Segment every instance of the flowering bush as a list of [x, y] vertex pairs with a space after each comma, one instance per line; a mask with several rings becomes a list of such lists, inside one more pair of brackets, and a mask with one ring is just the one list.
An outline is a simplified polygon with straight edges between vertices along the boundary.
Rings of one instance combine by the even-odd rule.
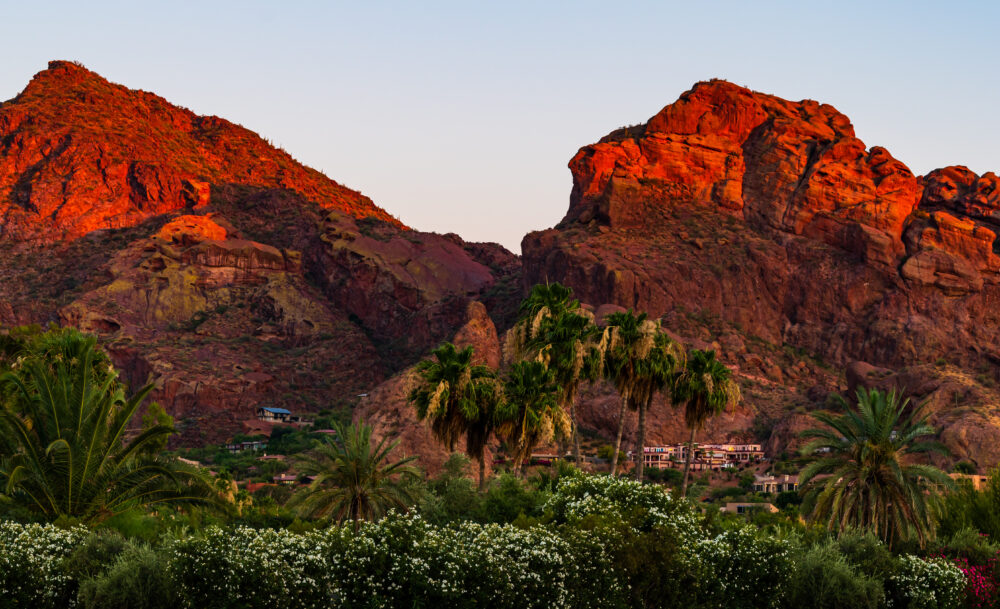
[[971, 564], [967, 558], [959, 558], [954, 560], [955, 564], [961, 571], [966, 581], [966, 606], [975, 609], [986, 609], [994, 606], [997, 600], [998, 586], [995, 576], [997, 567], [995, 558], [988, 560], [986, 564]]
[[634, 480], [602, 475], [576, 474], [561, 477], [555, 491], [544, 506], [544, 510], [556, 523], [576, 523], [588, 516], [598, 516], [627, 519], [643, 530], [656, 526], [669, 528], [685, 542], [693, 542], [704, 536], [699, 524], [699, 517], [687, 502], [673, 498], [663, 487], [656, 485], [645, 485]]
[[890, 602], [891, 606], [909, 609], [956, 609], [962, 605], [966, 581], [962, 571], [948, 560], [943, 558], [922, 559], [911, 555], [901, 556], [899, 571], [890, 578], [890, 584], [894, 591], [895, 602]]
[[[581, 583], [572, 545], [547, 528], [520, 529], [510, 525], [464, 523], [455, 527], [435, 527], [415, 515], [392, 515], [380, 522], [363, 524], [356, 532], [350, 528], [336, 528], [299, 535], [281, 531], [240, 528], [228, 531], [210, 527], [202, 537], [177, 542], [172, 549], [171, 569], [187, 607], [284, 607], [308, 609], [322, 607], [468, 607], [553, 608], [579, 606], [574, 600], [582, 591], [568, 587], [569, 581]], [[591, 568], [590, 562], [578, 568]]]
[[783, 601], [785, 587], [792, 572], [791, 549], [788, 542], [778, 538], [757, 536], [756, 531], [747, 528], [742, 528], [723, 532], [714, 538], [701, 541], [698, 545], [697, 553], [709, 570], [709, 579], [714, 585], [706, 591], [709, 600], [708, 605], [736, 609], [760, 609], [778, 607]]
[[62, 563], [72, 551], [87, 535], [87, 530], [81, 527], [65, 530], [49, 525], [22, 525], [11, 522], [0, 522], [0, 597], [6, 606], [62, 609], [75, 606], [75, 583], [62, 568]]

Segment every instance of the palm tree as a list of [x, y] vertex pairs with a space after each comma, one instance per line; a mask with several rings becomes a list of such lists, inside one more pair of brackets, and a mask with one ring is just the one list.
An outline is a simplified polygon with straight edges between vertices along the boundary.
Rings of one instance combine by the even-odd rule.
[[634, 402], [630, 401], [640, 382], [640, 362], [650, 355], [658, 328], [656, 323], [647, 320], [647, 313], [634, 314], [632, 310], [609, 314], [605, 319], [606, 325], [602, 342], [606, 344], [604, 373], [615, 387], [620, 397], [620, 406], [617, 431], [610, 472], [613, 477], [616, 472], [624, 427], [626, 410], [634, 406]]
[[407, 457], [390, 462], [389, 454], [399, 445], [399, 440], [393, 441], [384, 438], [372, 445], [372, 427], [360, 422], [350, 426], [335, 424], [336, 436], [319, 442], [313, 450], [297, 460], [301, 473], [316, 477], [308, 486], [292, 497], [288, 504], [304, 517], [319, 518], [331, 518], [340, 524], [349, 519], [357, 526], [364, 520], [376, 520], [393, 508], [405, 509], [414, 503], [415, 496], [410, 483], [418, 478], [418, 470], [409, 464], [417, 457]]
[[686, 456], [681, 495], [686, 497], [696, 434], [708, 419], [720, 413], [728, 406], [735, 406], [741, 399], [740, 387], [731, 377], [731, 370], [716, 359], [714, 351], [691, 350], [684, 368], [676, 376], [672, 390], [672, 400], [675, 405], [683, 403], [685, 407], [684, 415], [686, 427], [690, 430], [690, 439]]
[[528, 342], [529, 348], [537, 354], [535, 358], [554, 373], [559, 389], [559, 405], [569, 416], [575, 463], [580, 466], [581, 456], [576, 400], [578, 390], [582, 380], [594, 380], [598, 373], [598, 368], [587, 363], [601, 359], [596, 350], [594, 339], [599, 332], [591, 315], [581, 312], [565, 312], [558, 316], [542, 318], [535, 333]]
[[92, 523], [129, 509], [166, 504], [211, 504], [220, 500], [203, 473], [157, 454], [163, 439], [174, 431], [169, 425], [153, 424], [128, 441], [128, 425], [154, 386], [146, 386], [130, 398], [126, 398], [112, 366], [96, 375], [93, 364], [100, 359], [94, 338], [84, 338], [58, 352], [59, 358], [29, 357], [17, 363], [17, 370], [1, 377], [4, 391], [9, 398], [0, 413], [0, 490], [6, 497], [50, 519], [66, 517]]
[[419, 420], [429, 420], [432, 434], [452, 452], [457, 441], [464, 435], [466, 440], [466, 454], [479, 462], [479, 490], [485, 490], [485, 448], [493, 429], [493, 410], [501, 397], [501, 389], [495, 373], [489, 366], [472, 365], [473, 347], [467, 347], [460, 350], [451, 343], [445, 343], [430, 352], [434, 359], [423, 360], [416, 366], [421, 381], [409, 394], [408, 399], [415, 405]]
[[569, 433], [576, 462], [580, 463], [580, 444], [575, 404], [577, 391], [582, 380], [597, 378], [597, 367], [585, 365], [590, 361], [599, 360], [593, 340], [598, 334], [592, 315], [581, 307], [579, 301], [572, 298], [573, 290], [556, 282], [534, 285], [529, 295], [520, 305], [518, 322], [507, 333], [504, 346], [507, 361], [537, 360], [553, 370], [560, 389], [558, 402], [570, 419]]
[[638, 376], [639, 380], [633, 393], [638, 409], [638, 422], [636, 448], [637, 460], [636, 477], [641, 483], [644, 473], [644, 451], [646, 427], [645, 423], [647, 411], [651, 408], [653, 399], [656, 393], [671, 389], [679, 367], [685, 365], [686, 355], [683, 347], [664, 333], [659, 332], [655, 335], [653, 347], [648, 357], [640, 361]]
[[535, 447], [540, 443], [551, 441], [557, 429], [568, 430], [569, 424], [566, 414], [558, 405], [558, 389], [553, 372], [537, 361], [519, 362], [512, 365], [504, 382], [504, 399], [498, 406], [496, 413], [498, 435], [503, 438], [511, 449], [515, 475], [520, 473], [524, 461], [528, 460]]
[[911, 463], [911, 456], [947, 451], [941, 444], [924, 439], [935, 434], [922, 405], [912, 406], [894, 390], [886, 392], [861, 388], [857, 392], [857, 407], [850, 408], [840, 399], [847, 412], [838, 416], [825, 412], [816, 413], [812, 416], [827, 427], [803, 432], [803, 437], [814, 438], [801, 451], [814, 459], [800, 474], [800, 486], [805, 497], [804, 508], [812, 521], [824, 521], [829, 529], [841, 532], [853, 527], [871, 530], [890, 545], [895, 541], [916, 538], [921, 546], [933, 536], [941, 489], [952, 487], [952, 479], [934, 466]]

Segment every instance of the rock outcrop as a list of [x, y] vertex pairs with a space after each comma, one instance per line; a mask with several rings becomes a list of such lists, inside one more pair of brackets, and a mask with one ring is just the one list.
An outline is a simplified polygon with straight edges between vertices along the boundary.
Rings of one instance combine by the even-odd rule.
[[[726, 333], [736, 335], [743, 349], [721, 349], [725, 358], [742, 373], [750, 410], [757, 410], [758, 428], [792, 429], [791, 414], [822, 406], [793, 384], [798, 369], [774, 366], [774, 349], [800, 354], [820, 383], [831, 390], [841, 386], [834, 373], [856, 359], [895, 369], [914, 369], [943, 357], [956, 367], [993, 377], [1000, 359], [1000, 267], [995, 236], [1000, 228], [1000, 198], [994, 173], [978, 176], [964, 167], [948, 167], [918, 178], [882, 147], [867, 147], [855, 134], [849, 119], [828, 105], [811, 101], [791, 102], [719, 81], [700, 83], [642, 125], [623, 128], [584, 148], [569, 162], [574, 184], [567, 215], [556, 228], [528, 234], [522, 243], [525, 287], [544, 280], [565, 282], [586, 303], [638, 308], [687, 329], [689, 341], [708, 340]], [[717, 435], [748, 439], [747, 420], [736, 419]], [[654, 421], [651, 432], [674, 438], [671, 421]], [[768, 400], [785, 403], [784, 415], [764, 404]]]
[[0, 105], [0, 235], [7, 239], [53, 241], [82, 236], [95, 230], [128, 228], [159, 214], [201, 208], [210, 202], [211, 185], [232, 183], [292, 190], [321, 205], [357, 217], [372, 217], [403, 226], [368, 198], [333, 181], [317, 171], [304, 167], [248, 130], [214, 116], [199, 116], [148, 92], [131, 90], [111, 82], [75, 63], [55, 60], [32, 80], [19, 96]]

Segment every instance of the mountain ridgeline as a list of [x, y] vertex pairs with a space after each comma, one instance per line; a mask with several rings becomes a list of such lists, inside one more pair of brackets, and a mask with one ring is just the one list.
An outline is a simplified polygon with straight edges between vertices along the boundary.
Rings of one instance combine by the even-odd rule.
[[[401, 437], [403, 449], [439, 464], [442, 452], [405, 404], [413, 363], [443, 339], [476, 346], [482, 360], [499, 364], [500, 331], [509, 326], [519, 298], [536, 282], [560, 281], [598, 314], [631, 307], [650, 312], [686, 344], [716, 349], [743, 385], [744, 402], [735, 412], [715, 418], [702, 435], [707, 440], [763, 440], [772, 456], [791, 450], [811, 411], [825, 406], [830, 393], [862, 386], [901, 386], [917, 400], [929, 400], [932, 419], [953, 456], [983, 466], [1000, 461], [1000, 318], [1000, 258], [995, 250], [1000, 221], [998, 177], [949, 166], [918, 177], [884, 148], [868, 147], [856, 137], [849, 119], [830, 106], [812, 101], [791, 102], [719, 81], [701, 82], [643, 124], [619, 130], [580, 150], [569, 163], [574, 183], [567, 215], [556, 227], [525, 236], [520, 259], [500, 246], [410, 229], [364, 196], [301, 164], [248, 130], [216, 117], [198, 116], [149, 93], [118, 86], [75, 63], [58, 61], [36, 75], [20, 95], [0, 105], [0, 325], [59, 322], [93, 332], [133, 385], [156, 382], [155, 398], [176, 418], [185, 445], [221, 441], [241, 430], [257, 405], [279, 405], [301, 413], [341, 405], [374, 422], [377, 432]], [[616, 394], [600, 384], [581, 395], [581, 424], [607, 436], [616, 427]], [[684, 422], [668, 403], [657, 402], [647, 420], [649, 442], [684, 440]]]

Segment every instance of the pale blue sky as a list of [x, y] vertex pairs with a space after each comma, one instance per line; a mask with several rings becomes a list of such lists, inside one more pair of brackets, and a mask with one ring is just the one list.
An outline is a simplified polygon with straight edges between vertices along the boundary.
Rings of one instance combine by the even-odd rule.
[[555, 224], [566, 211], [571, 180], [566, 164], [576, 150], [620, 126], [645, 121], [697, 81], [717, 77], [795, 100], [810, 98], [830, 103], [852, 118], [859, 136], [869, 145], [883, 145], [918, 174], [946, 164], [964, 164], [978, 172], [1000, 169], [1000, 102], [998, 6], [987, 2], [882, 2], [733, 2], [414, 2], [177, 2], [141, 5], [137, 2], [8, 2], [0, 1], [4, 56], [0, 63], [0, 99], [12, 98], [49, 59], [77, 59], [115, 82], [156, 92], [199, 113], [220, 115], [258, 132], [306, 163], [370, 197], [414, 228], [461, 234], [465, 239], [499, 241], [517, 252], [523, 233]]

